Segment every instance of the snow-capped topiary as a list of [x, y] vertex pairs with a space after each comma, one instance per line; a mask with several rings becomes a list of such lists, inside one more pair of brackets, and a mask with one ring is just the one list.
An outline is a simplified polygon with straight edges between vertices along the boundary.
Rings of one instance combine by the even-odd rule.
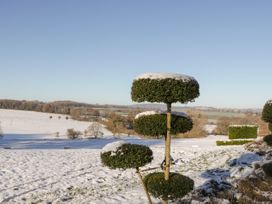
[[185, 103], [193, 100], [199, 96], [199, 85], [197, 81], [192, 77], [185, 75], [173, 74], [165, 73], [167, 74], [159, 73], [147, 73], [149, 74], [144, 74], [137, 77], [135, 79], [133, 82], [131, 92], [132, 100], [136, 102], [142, 102], [146, 101], [151, 102], [161, 102], [169, 104], [177, 102]]
[[132, 168], [138, 168], [143, 166], [151, 162], [153, 158], [153, 154], [152, 150], [148, 147], [143, 145], [124, 143], [120, 142], [117, 142], [110, 144], [104, 148], [103, 149], [101, 153], [101, 159], [102, 163], [110, 168], [114, 169], [119, 168], [125, 169]]

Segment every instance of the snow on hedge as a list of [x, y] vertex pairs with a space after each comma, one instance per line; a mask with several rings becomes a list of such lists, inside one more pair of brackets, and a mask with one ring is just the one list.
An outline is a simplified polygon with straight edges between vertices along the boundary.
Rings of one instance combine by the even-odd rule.
[[126, 143], [123, 141], [116, 141], [118, 142], [113, 142], [108, 144], [103, 147], [101, 153], [108, 152], [115, 152], [119, 149], [118, 148], [124, 144]]
[[271, 100], [269, 100], [265, 103], [268, 104], [272, 104], [272, 98]]
[[195, 80], [193, 77], [185, 75], [180, 74], [166, 73], [144, 73], [146, 74], [142, 74], [135, 78], [135, 80], [144, 79], [157, 79], [155, 80], [170, 79], [186, 81]]
[[[136, 115], [135, 118], [136, 119], [141, 118], [139, 117], [146, 116], [160, 114], [167, 114], [167, 112], [165, 111], [145, 111], [147, 112], [142, 112]], [[186, 113], [182, 112], [172, 112], [171, 115], [173, 115], [183, 117], [189, 118], [189, 117]]]
[[162, 114], [162, 111], [144, 111], [146, 112], [142, 112], [136, 115], [135, 118], [136, 119], [137, 119], [143, 116], [147, 116], [151, 115]]

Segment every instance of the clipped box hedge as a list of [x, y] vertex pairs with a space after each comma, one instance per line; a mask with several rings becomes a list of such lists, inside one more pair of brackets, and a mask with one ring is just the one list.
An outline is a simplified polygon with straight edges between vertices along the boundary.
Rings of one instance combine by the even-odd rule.
[[229, 126], [229, 139], [242, 139], [253, 138], [257, 138], [257, 136], [258, 126], [254, 125], [231, 125], [233, 126]]
[[233, 140], [229, 141], [216, 141], [217, 146], [221, 146], [234, 145], [243, 145], [251, 142], [254, 140]]

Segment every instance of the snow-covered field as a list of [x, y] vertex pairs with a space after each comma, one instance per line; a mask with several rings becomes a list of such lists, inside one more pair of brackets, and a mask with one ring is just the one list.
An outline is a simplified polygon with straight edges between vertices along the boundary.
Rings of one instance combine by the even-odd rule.
[[[3, 139], [0, 139], [0, 203], [96, 203], [106, 203], [111, 204], [118, 203], [148, 203], [134, 170], [111, 170], [101, 165], [100, 158], [100, 153], [101, 149], [105, 144], [118, 140], [111, 137], [98, 140], [80, 140], [81, 142], [62, 139], [63, 144], [52, 149], [46, 149], [43, 144], [34, 144], [44, 140], [36, 140], [42, 137], [49, 138], [52, 145], [59, 140], [54, 138], [53, 133], [57, 131], [64, 134], [67, 128], [73, 128], [83, 131], [89, 124], [89, 123], [63, 119], [63, 115], [60, 120], [53, 114], [53, 119], [49, 119], [50, 114], [20, 111], [0, 110], [0, 119], [3, 131], [5, 135]], [[172, 166], [172, 171], [179, 172], [194, 179], [196, 187], [203, 185], [205, 181], [212, 178], [215, 179], [218, 175], [210, 173], [214, 169], [224, 169], [226, 161], [229, 161], [246, 152], [242, 147], [217, 147], [214, 142], [217, 140], [227, 139], [223, 136], [209, 136], [209, 137], [197, 139], [173, 139], [171, 154], [175, 161], [175, 165]], [[135, 138], [124, 138], [126, 142], [140, 143], [149, 145], [154, 153], [154, 159], [152, 163], [142, 169], [157, 167], [156, 171], [160, 171], [159, 167], [164, 157], [164, 145], [162, 140], [143, 140]], [[23, 139], [18, 142], [17, 140], [13, 138], [14, 142], [6, 143], [8, 137], [16, 136], [15, 138], [26, 135], [24, 134], [31, 134], [33, 138], [28, 138], [28, 142], [32, 142], [32, 146], [25, 145]], [[63, 145], [68, 145], [64, 141], [69, 142], [73, 149], [63, 149]], [[11, 149], [3, 149], [4, 145], [10, 145]], [[90, 143], [86, 147], [82, 143]], [[106, 135], [110, 136], [110, 133], [105, 131]], [[74, 147], [81, 147], [75, 150]], [[156, 202], [159, 200], [152, 199]]]
[[[86, 122], [78, 121], [70, 119], [70, 116], [66, 115], [47, 113], [42, 113], [38, 112], [28, 111], [8, 110], [0, 109], [0, 120], [2, 128], [4, 134], [43, 134], [47, 136], [51, 135], [55, 136], [58, 131], [60, 137], [65, 136], [67, 129], [72, 128], [79, 131], [85, 131], [90, 124], [90, 122]], [[103, 129], [104, 135], [110, 135], [111, 133], [105, 129]], [[66, 117], [69, 118], [67, 121]], [[52, 116], [52, 119], [49, 117]]]

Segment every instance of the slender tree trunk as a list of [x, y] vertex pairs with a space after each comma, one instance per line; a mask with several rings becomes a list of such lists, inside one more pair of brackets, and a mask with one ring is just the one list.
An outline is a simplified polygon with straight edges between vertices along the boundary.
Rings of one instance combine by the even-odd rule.
[[168, 180], [169, 178], [170, 167], [171, 163], [170, 156], [171, 137], [171, 104], [167, 104], [167, 132], [165, 144], [165, 174], [164, 172], [165, 176], [165, 180]]
[[143, 178], [139, 170], [139, 168], [136, 168], [136, 172], [138, 175], [141, 181], [145, 192], [147, 197], [148, 201], [149, 204], [152, 204], [152, 201], [150, 196], [148, 192], [148, 190], [143, 180]]
[[[171, 103], [170, 103], [168, 104], [167, 105], [167, 133], [165, 143], [165, 168], [164, 172], [165, 180], [169, 180], [170, 169], [171, 161], [170, 157], [171, 135]], [[163, 201], [165, 202], [163, 203], [168, 204], [168, 201], [166, 200]]]

